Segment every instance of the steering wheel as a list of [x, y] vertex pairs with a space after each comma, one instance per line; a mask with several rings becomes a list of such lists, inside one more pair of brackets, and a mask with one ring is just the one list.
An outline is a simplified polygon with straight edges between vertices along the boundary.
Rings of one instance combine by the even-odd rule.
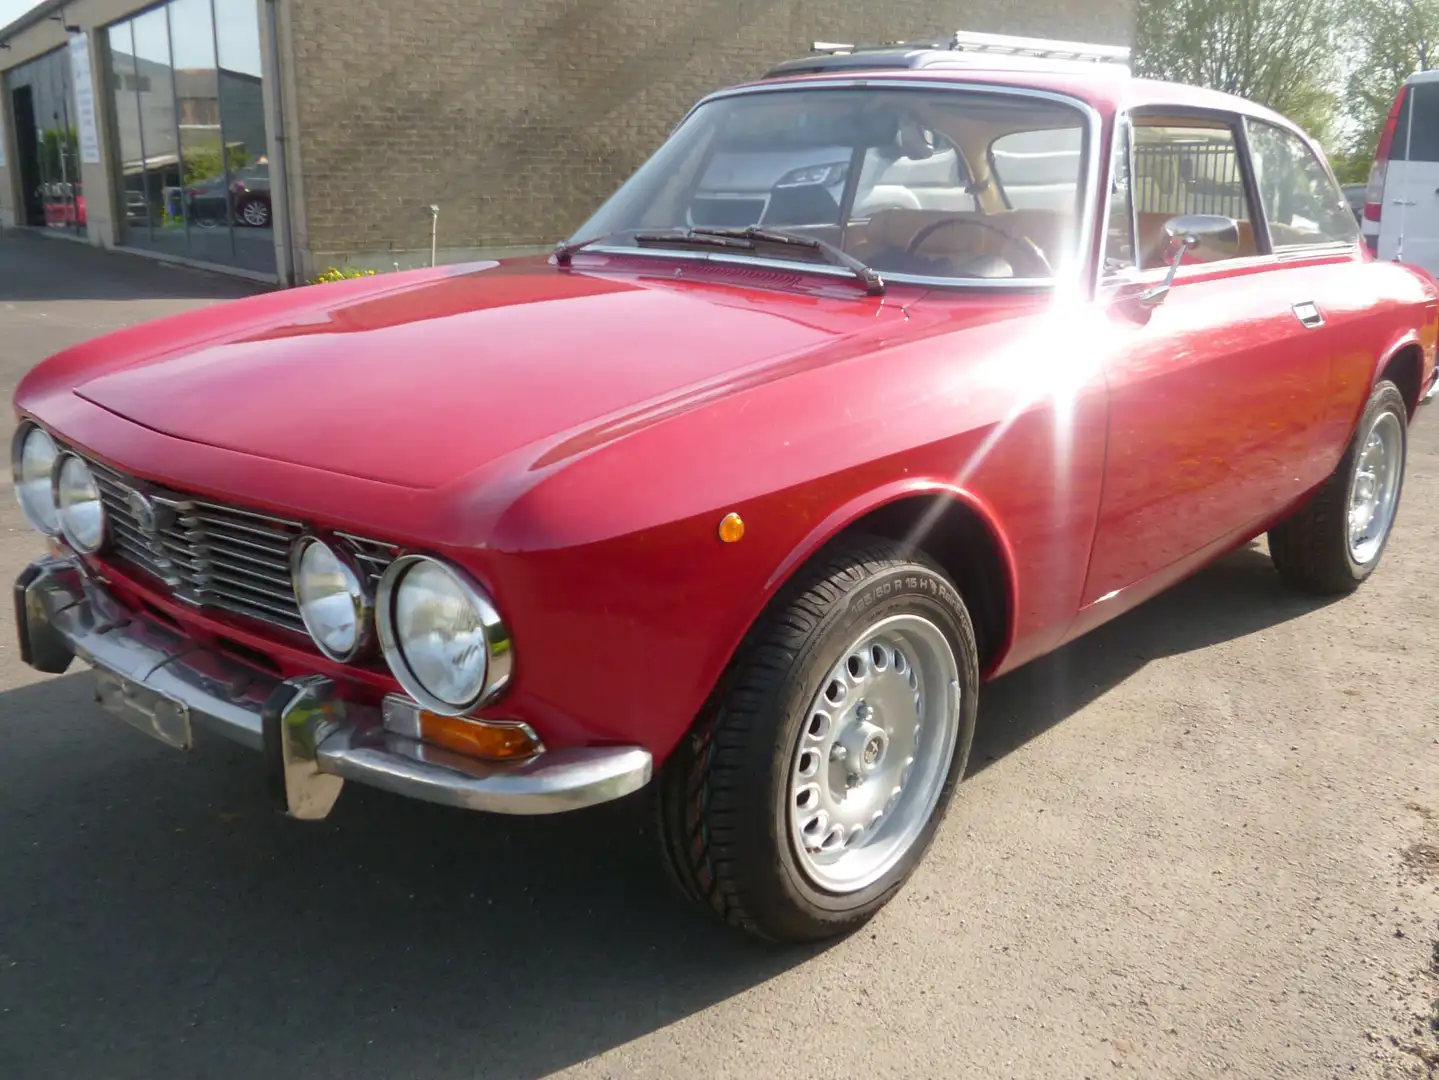
[[959, 227], [973, 227], [987, 230], [1000, 236], [1008, 249], [1022, 253], [1026, 260], [1041, 267], [1044, 275], [1052, 277], [1054, 273], [1052, 266], [1040, 248], [1029, 237], [1016, 237], [998, 226], [979, 218], [946, 217], [931, 223], [919, 229], [906, 247], [905, 254], [907, 258], [916, 257], [922, 244], [934, 234], [946, 228]]

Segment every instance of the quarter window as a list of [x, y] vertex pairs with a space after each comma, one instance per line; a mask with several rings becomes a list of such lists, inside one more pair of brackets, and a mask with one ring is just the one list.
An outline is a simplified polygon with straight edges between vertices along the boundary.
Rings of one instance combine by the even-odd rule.
[[1134, 238], [1134, 212], [1129, 164], [1129, 124], [1122, 120], [1116, 125], [1112, 158], [1109, 215], [1107, 226], [1104, 262], [1104, 273], [1115, 273], [1137, 265]]
[[1171, 257], [1163, 229], [1166, 222], [1175, 216], [1200, 214], [1228, 216], [1238, 224], [1240, 241], [1237, 258], [1257, 255], [1248, 196], [1245, 189], [1235, 135], [1231, 127], [1211, 124], [1175, 125], [1145, 123], [1134, 126], [1134, 146], [1131, 173], [1132, 195], [1135, 204], [1140, 268], [1149, 269], [1166, 264]]
[[1339, 243], [1352, 244], [1358, 240], [1358, 227], [1341, 190], [1307, 144], [1294, 133], [1263, 122], [1249, 121], [1249, 140], [1256, 182], [1274, 248], [1278, 250]]

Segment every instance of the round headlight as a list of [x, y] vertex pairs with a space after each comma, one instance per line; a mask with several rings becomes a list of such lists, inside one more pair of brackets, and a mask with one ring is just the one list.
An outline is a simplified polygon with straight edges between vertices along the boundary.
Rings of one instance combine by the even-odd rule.
[[54, 477], [54, 492], [60, 526], [65, 537], [74, 548], [82, 553], [93, 554], [103, 546], [106, 526], [105, 512], [96, 480], [89, 466], [77, 456], [65, 454]]
[[485, 595], [453, 569], [428, 557], [408, 556], [393, 562], [381, 582], [377, 601], [379, 630], [386, 659], [399, 682], [423, 707], [443, 715], [463, 715], [500, 690], [508, 681], [512, 659], [508, 632]]
[[306, 628], [321, 651], [333, 659], [347, 661], [355, 656], [363, 646], [370, 621], [370, 600], [360, 577], [353, 566], [320, 540], [308, 538], [300, 541], [292, 555], [292, 574], [296, 598]]
[[58, 535], [60, 527], [53, 491], [52, 475], [57, 449], [51, 437], [39, 427], [30, 425], [21, 429], [12, 448], [12, 464], [15, 490], [22, 509], [30, 523], [38, 530], [50, 536]]

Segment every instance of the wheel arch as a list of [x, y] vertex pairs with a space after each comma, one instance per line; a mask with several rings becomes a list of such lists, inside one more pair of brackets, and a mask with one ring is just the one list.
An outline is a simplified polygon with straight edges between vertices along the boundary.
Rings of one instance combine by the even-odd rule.
[[773, 573], [764, 590], [766, 610], [787, 581], [815, 555], [840, 537], [863, 532], [881, 536], [922, 551], [937, 562], [956, 585], [974, 622], [982, 677], [995, 670], [1012, 646], [1017, 606], [1017, 580], [1013, 551], [992, 509], [977, 494], [938, 482], [912, 481], [885, 487], [854, 500], [832, 513], [804, 538]]
[[1410, 334], [1394, 345], [1380, 359], [1376, 366], [1371, 388], [1379, 382], [1386, 380], [1393, 382], [1404, 397], [1409, 418], [1412, 422], [1419, 404], [1423, 385], [1424, 351], [1416, 335]]

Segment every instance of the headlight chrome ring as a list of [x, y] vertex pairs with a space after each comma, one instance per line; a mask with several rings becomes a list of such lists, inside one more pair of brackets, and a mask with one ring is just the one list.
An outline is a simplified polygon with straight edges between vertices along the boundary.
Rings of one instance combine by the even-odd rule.
[[347, 548], [329, 543], [313, 535], [306, 535], [297, 540], [291, 548], [290, 561], [292, 585], [303, 622], [312, 640], [325, 656], [346, 664], [364, 653], [374, 638], [374, 603], [367, 576]]
[[88, 555], [97, 553], [104, 547], [107, 536], [107, 516], [96, 477], [89, 464], [77, 455], [67, 452], [56, 458], [52, 472], [52, 495], [61, 531], [66, 541], [78, 552]]
[[[429, 556], [408, 555], [395, 560], [384, 573], [376, 593], [376, 621], [382, 653], [398, 682], [424, 708], [441, 716], [464, 716], [494, 699], [507, 687], [513, 674], [514, 654], [510, 632], [486, 593], [458, 568]], [[474, 661], [474, 648], [482, 648], [483, 666], [478, 676], [459, 680], [466, 693], [443, 693], [446, 688], [435, 684], [453, 674], [464, 674], [459, 664]], [[423, 571], [428, 579], [428, 595], [407, 604], [404, 589], [408, 576]], [[418, 658], [431, 671], [429, 684], [416, 670]], [[423, 649], [430, 650], [427, 656], [411, 656]]]
[[32, 422], [25, 422], [18, 427], [12, 442], [12, 475], [16, 497], [29, 523], [43, 534], [54, 537], [60, 535], [60, 522], [54, 499], [53, 479], [54, 465], [60, 452], [54, 441], [46, 431]]

